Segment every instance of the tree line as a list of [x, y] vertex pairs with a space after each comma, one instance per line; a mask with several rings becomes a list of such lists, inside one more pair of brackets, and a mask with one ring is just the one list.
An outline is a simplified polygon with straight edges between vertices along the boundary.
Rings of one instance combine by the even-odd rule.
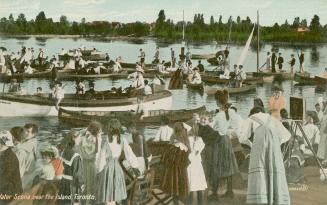
[[[160, 10], [154, 25], [142, 22], [125, 23], [101, 21], [87, 22], [83, 17], [80, 22], [73, 21], [69, 21], [66, 16], [61, 16], [59, 21], [55, 22], [52, 18], [47, 18], [43, 10], [33, 19], [28, 22], [24, 14], [19, 14], [16, 20], [11, 13], [8, 18], [4, 17], [0, 19], [0, 33], [9, 34], [47, 34], [70, 35], [79, 35], [88, 36], [92, 35], [103, 36], [135, 36], [137, 37], [152, 36], [169, 40], [178, 40], [182, 39], [183, 25], [185, 28], [185, 36], [186, 40], [202, 41], [215, 40], [220, 42], [222, 41], [241, 42], [246, 41], [255, 23], [248, 17], [241, 19], [239, 15], [235, 20], [231, 15], [226, 22], [222, 21], [223, 17], [221, 15], [216, 19], [211, 15], [209, 23], [205, 23], [204, 15], [200, 13], [194, 15], [193, 22], [189, 21], [185, 23], [181, 21], [174, 23], [173, 19], [167, 19], [164, 10]], [[260, 28], [260, 39], [264, 41], [295, 42], [327, 42], [327, 24], [323, 26], [320, 22], [319, 16], [314, 15], [310, 22], [305, 19], [295, 18], [291, 25], [286, 19], [285, 23], [280, 25], [276, 23], [272, 26], [264, 26]], [[308, 28], [308, 31], [298, 32], [298, 27]]]

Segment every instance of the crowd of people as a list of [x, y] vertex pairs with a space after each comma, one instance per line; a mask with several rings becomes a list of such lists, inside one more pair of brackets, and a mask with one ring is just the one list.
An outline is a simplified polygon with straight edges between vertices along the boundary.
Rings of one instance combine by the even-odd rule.
[[[225, 90], [218, 90], [215, 96], [217, 103], [218, 111], [194, 114], [192, 120], [185, 122], [175, 122], [172, 128], [168, 118], [164, 117], [156, 135], [146, 140], [132, 125], [128, 132], [123, 132], [121, 123], [117, 119], [112, 119], [106, 124], [91, 122], [87, 128], [78, 131], [72, 130], [65, 134], [63, 139], [57, 146], [48, 144], [42, 147], [38, 147], [38, 126], [34, 124], [27, 124], [22, 127], [14, 127], [8, 131], [4, 130], [0, 131], [0, 194], [13, 195], [27, 193], [36, 193], [35, 189], [44, 189], [41, 193], [59, 196], [55, 198], [48, 199], [47, 203], [70, 204], [79, 202], [83, 204], [112, 204], [116, 202], [127, 204], [131, 194], [128, 188], [129, 180], [126, 176], [126, 171], [141, 180], [151, 168], [152, 153], [150, 148], [146, 148], [150, 143], [155, 147], [157, 143], [164, 143], [164, 147], [160, 156], [160, 163], [162, 167], [162, 173], [159, 187], [165, 194], [172, 197], [174, 204], [179, 204], [180, 200], [186, 204], [193, 204], [194, 192], [197, 196], [197, 204], [204, 204], [204, 193], [210, 193], [207, 200], [219, 202], [221, 197], [234, 198], [233, 179], [240, 171], [238, 166], [249, 158], [249, 165], [247, 195], [246, 202], [252, 204], [291, 204], [288, 188], [288, 183], [303, 183], [303, 162], [306, 154], [314, 151], [323, 165], [327, 165], [327, 134], [325, 130], [327, 125], [326, 103], [320, 97], [315, 106], [316, 110], [312, 112], [307, 112], [303, 125], [304, 133], [298, 131], [294, 132], [285, 108], [286, 102], [282, 88], [276, 87], [274, 93], [271, 97], [267, 109], [259, 98], [254, 99], [254, 104], [247, 119], [243, 119], [237, 112], [236, 107], [229, 102], [229, 93]], [[239, 146], [248, 151], [242, 161], [237, 156], [235, 146]], [[228, 184], [223, 195], [218, 195], [218, 189], [224, 183]], [[11, 203], [17, 205], [17, 201], [12, 197], [1, 204]], [[132, 142], [128, 141], [126, 135], [132, 135]], [[67, 199], [63, 196], [74, 196]], [[322, 181], [324, 176], [322, 172]]]

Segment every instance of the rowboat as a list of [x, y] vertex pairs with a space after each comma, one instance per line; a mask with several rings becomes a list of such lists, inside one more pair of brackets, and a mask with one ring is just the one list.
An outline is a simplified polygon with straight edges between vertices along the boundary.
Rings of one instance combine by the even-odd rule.
[[315, 85], [316, 83], [315, 78], [310, 76], [310, 73], [302, 73], [296, 72], [298, 73], [295, 73], [294, 77], [294, 81], [295, 81], [302, 85]]
[[[138, 106], [137, 97], [126, 94], [119, 94], [108, 91], [103, 91], [101, 92], [97, 92], [92, 95], [86, 95], [78, 96], [74, 94], [66, 94], [59, 105], [63, 109], [75, 111], [117, 111], [136, 110]], [[55, 107], [55, 100], [50, 97], [50, 94], [45, 94], [41, 96], [31, 95], [17, 95], [9, 93], [3, 93], [0, 97], [0, 117], [19, 116], [58, 116], [58, 111]], [[143, 105], [149, 109], [147, 110], [154, 110], [163, 109], [170, 110], [172, 103], [172, 93], [166, 90], [162, 90], [149, 95], [145, 96], [143, 100]]]
[[186, 82], [187, 87], [190, 89], [199, 91], [203, 91], [204, 87], [204, 84], [203, 83], [197, 84], [193, 84], [189, 82]]
[[[223, 79], [216, 75], [213, 75], [209, 73], [203, 73], [205, 74], [201, 74], [201, 78], [203, 82], [214, 84], [227, 84], [233, 79]], [[247, 76], [245, 82], [254, 83], [262, 84], [264, 81], [263, 77], [259, 77]]]
[[217, 55], [215, 54], [192, 54], [191, 57], [191, 59], [208, 59], [213, 58]]
[[274, 76], [274, 80], [293, 80], [294, 76], [294, 74], [289, 72], [278, 72], [274, 73], [270, 71], [266, 72], [253, 72], [252, 75], [256, 77], [263, 77]]
[[18, 81], [22, 81], [23, 79], [40, 78], [50, 78], [51, 76], [51, 70], [47, 70], [45, 71], [35, 72], [31, 74], [25, 73], [15, 73], [14, 75], [0, 74], [0, 82], [8, 82], [12, 79], [17, 79]]
[[243, 84], [243, 86], [238, 88], [226, 87], [221, 88], [205, 86], [204, 88], [204, 92], [208, 95], [213, 95], [219, 90], [221, 90], [226, 89], [229, 93], [230, 94], [236, 94], [243, 93], [251, 91], [255, 91], [257, 86], [256, 84]]
[[319, 89], [326, 90], [327, 88], [327, 78], [320, 76], [315, 76], [314, 80], [315, 80], [316, 87]]
[[170, 122], [187, 121], [191, 119], [194, 113], [199, 113], [205, 111], [207, 107], [203, 106], [198, 108], [192, 109], [170, 110], [152, 110], [148, 112], [147, 116], [141, 117], [141, 115], [134, 112], [128, 111], [114, 111], [110, 112], [106, 111], [71, 111], [60, 108], [58, 117], [60, 121], [74, 126], [86, 126], [92, 121], [97, 121], [106, 124], [110, 118], [111, 119], [116, 118], [125, 125], [130, 125], [135, 123], [140, 124], [160, 124], [161, 120], [164, 116], [168, 118]]
[[[82, 55], [82, 58], [87, 61], [105, 61], [106, 59], [106, 58], [105, 54], [93, 54], [89, 55]], [[73, 57], [75, 57], [67, 54], [63, 55], [58, 54], [59, 60], [63, 61], [68, 60]]]
[[[136, 67], [136, 63], [122, 63], [124, 62], [120, 63], [122, 67], [127, 68], [135, 68]], [[152, 64], [145, 64], [145, 67], [148, 68], [152, 68]]]

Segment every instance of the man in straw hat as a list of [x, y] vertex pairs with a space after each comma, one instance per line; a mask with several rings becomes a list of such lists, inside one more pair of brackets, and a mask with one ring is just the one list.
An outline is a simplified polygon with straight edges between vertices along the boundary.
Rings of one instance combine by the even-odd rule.
[[192, 76], [191, 82], [189, 83], [194, 84], [201, 84], [202, 82], [201, 76], [199, 72], [199, 68], [198, 67], [194, 67], [196, 68], [193, 68], [193, 72], [194, 72]]
[[4, 205], [8, 203], [9, 201], [13, 199], [12, 197], [16, 194], [21, 194], [23, 190], [22, 189], [22, 184], [20, 176], [19, 166], [19, 162], [16, 155], [15, 154], [12, 150], [14, 146], [12, 136], [10, 132], [5, 130], [0, 130], [0, 195], [10, 195], [10, 197], [6, 200], [0, 200], [0, 205]]
[[286, 107], [286, 100], [284, 96], [283, 95], [283, 89], [279, 86], [274, 86], [274, 92], [273, 96], [270, 97], [269, 102], [269, 109], [271, 113], [272, 116], [278, 119], [280, 119], [280, 110]]
[[144, 72], [143, 68], [139, 66], [137, 66], [136, 69], [136, 75], [135, 79], [132, 84], [132, 88], [133, 87], [137, 89], [143, 89], [144, 87], [144, 80], [143, 76]]

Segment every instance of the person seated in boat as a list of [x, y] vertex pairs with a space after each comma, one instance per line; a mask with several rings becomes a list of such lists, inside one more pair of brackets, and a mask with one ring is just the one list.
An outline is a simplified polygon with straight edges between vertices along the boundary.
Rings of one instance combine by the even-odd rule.
[[196, 66], [193, 70], [194, 72], [192, 78], [193, 79], [189, 82], [192, 84], [196, 84], [197, 85], [202, 83], [202, 81], [201, 76], [199, 72], [199, 68], [197, 67]]
[[24, 69], [25, 70], [24, 73], [28, 74], [32, 74], [34, 71], [33, 67], [32, 69], [30, 62], [29, 64], [28, 62]]
[[82, 54], [81, 49], [79, 49], [75, 50], [75, 52], [74, 57], [78, 59], [81, 58], [82, 58]]
[[108, 53], [106, 53], [105, 55], [105, 59], [108, 63], [110, 61], [110, 57]]
[[144, 70], [142, 68], [138, 67], [136, 68], [136, 72], [137, 70], [135, 80], [133, 81], [132, 86], [133, 87], [139, 90], [139, 89], [143, 89], [144, 87], [144, 77], [143, 79]]
[[203, 64], [202, 65], [201, 60], [199, 60], [198, 63], [197, 67], [199, 68], [199, 72], [202, 73], [205, 71]]
[[283, 89], [281, 87], [277, 86], [274, 87], [274, 92], [273, 96], [270, 97], [269, 102], [269, 109], [271, 113], [272, 116], [278, 119], [282, 118], [281, 117], [280, 114], [280, 110], [286, 107], [286, 100], [284, 96], [283, 95]]
[[169, 125], [170, 121], [168, 117], [164, 116], [161, 117], [160, 127], [154, 138], [150, 138], [155, 142], [160, 142], [164, 141], [166, 142], [170, 142], [171, 138], [173, 134], [173, 130]]
[[291, 59], [288, 63], [290, 64], [291, 68], [291, 72], [293, 75], [294, 71], [294, 67], [296, 62], [295, 56], [294, 58], [294, 54], [291, 54]]
[[113, 66], [113, 72], [117, 73], [121, 71], [120, 70], [122, 69], [122, 67], [120, 63], [118, 58], [116, 58], [115, 64]]
[[55, 106], [58, 111], [59, 109], [59, 105], [63, 98], [64, 98], [65, 92], [64, 88], [63, 87], [61, 82], [57, 82], [54, 87], [52, 95], [55, 100]]
[[140, 58], [140, 62], [139, 60], [141, 67], [144, 67], [145, 59], [145, 51], [144, 53], [143, 49], [141, 49], [139, 50], [140, 54], [138, 57]]
[[85, 88], [86, 90], [85, 85], [81, 80], [77, 80], [76, 83], [76, 87], [75, 87], [76, 89], [76, 93], [77, 95], [81, 95], [85, 94]]
[[282, 56], [282, 53], [279, 53], [279, 55], [277, 59], [277, 63], [278, 65], [279, 71], [281, 71], [283, 67], [284, 59]]
[[235, 73], [236, 85], [236, 87], [240, 87], [239, 88], [243, 86], [243, 84], [242, 86], [243, 82], [246, 78], [246, 74], [243, 69], [243, 65], [239, 65], [238, 68]]
[[94, 69], [93, 67], [95, 74], [107, 73], [107, 69], [104, 65], [103, 67], [103, 63], [99, 63]]
[[94, 99], [95, 99], [96, 96], [95, 85], [93, 81], [90, 81], [89, 84], [89, 90], [85, 91], [85, 98], [87, 99], [91, 99], [89, 100]]
[[8, 91], [10, 93], [17, 93], [21, 92], [21, 89], [20, 84], [16, 81], [18, 80], [14, 78], [12, 79], [11, 80]]
[[158, 69], [158, 71], [163, 74], [168, 74], [169, 72], [165, 65], [165, 61], [163, 60], [160, 64], [160, 61], [157, 65]]
[[79, 63], [78, 64], [79, 68], [83, 68], [82, 69], [86, 66], [87, 63], [83, 58], [79, 57], [75, 60]]
[[151, 95], [152, 93], [152, 89], [150, 85], [149, 84], [148, 80], [144, 80], [144, 95]]
[[91, 50], [91, 55], [93, 55], [97, 54], [97, 49], [95, 48], [93, 48], [92, 52]]
[[40, 97], [44, 95], [42, 88], [43, 87], [37, 87], [35, 95], [37, 96], [41, 96]]
[[153, 64], [158, 64], [160, 61], [159, 57], [160, 53], [159, 51], [159, 47], [157, 47], [154, 57]]
[[69, 62], [65, 65], [63, 69], [66, 70], [72, 69], [73, 71], [75, 68], [75, 59], [72, 57], [70, 57]]
[[96, 72], [94, 67], [92, 67], [88, 69], [87, 74], [90, 75], [95, 75], [98, 73]]

